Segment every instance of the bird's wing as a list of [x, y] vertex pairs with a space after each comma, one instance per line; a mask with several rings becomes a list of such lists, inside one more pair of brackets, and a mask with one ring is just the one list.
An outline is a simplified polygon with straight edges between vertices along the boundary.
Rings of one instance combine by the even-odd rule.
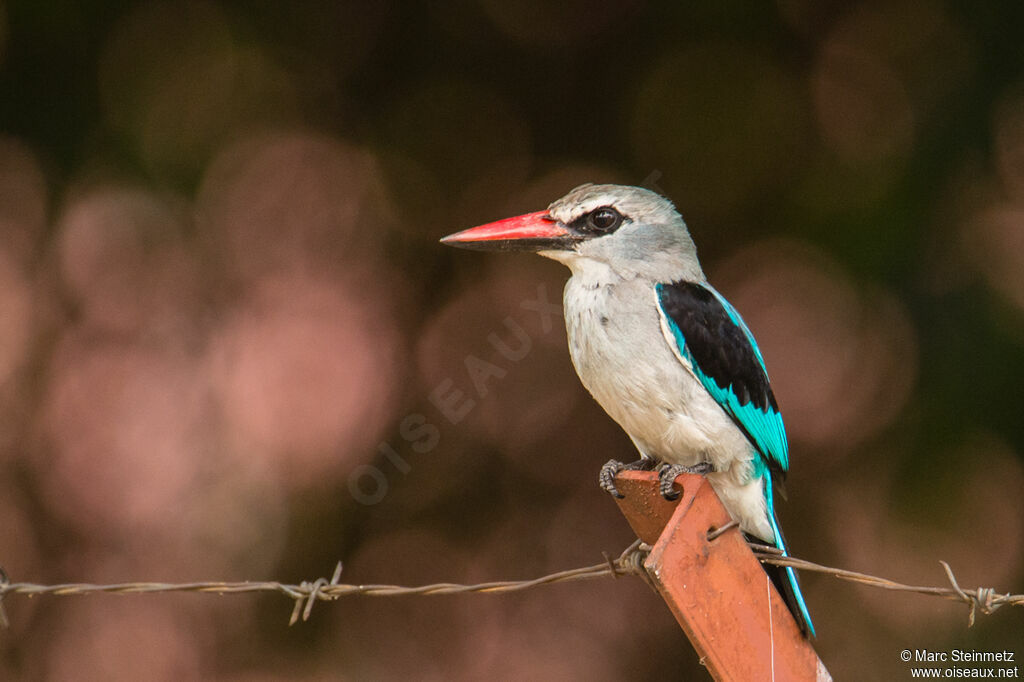
[[703, 386], [744, 433], [763, 458], [760, 467], [767, 465], [783, 477], [788, 469], [788, 445], [783, 422], [756, 341], [739, 314], [728, 301], [709, 285], [681, 281], [657, 284], [656, 289], [663, 330], [681, 362], [688, 366]]
[[[686, 366], [747, 437], [761, 456], [754, 460], [754, 476], [762, 480], [768, 516], [776, 546], [787, 556], [786, 544], [774, 513], [772, 472], [783, 478], [788, 468], [788, 446], [783, 421], [770, 385], [761, 353], [751, 332], [733, 306], [710, 285], [680, 281], [655, 285], [663, 332], [680, 362]], [[791, 566], [774, 570], [776, 583], [803, 631], [814, 635], [814, 628], [795, 572]]]

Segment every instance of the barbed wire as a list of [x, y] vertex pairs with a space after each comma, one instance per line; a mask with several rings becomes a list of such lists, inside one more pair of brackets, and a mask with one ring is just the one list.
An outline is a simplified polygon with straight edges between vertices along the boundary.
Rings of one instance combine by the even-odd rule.
[[[0, 625], [7, 627], [9, 622], [4, 609], [4, 599], [10, 594], [64, 596], [100, 593], [121, 594], [144, 594], [183, 592], [230, 594], [269, 592], [282, 594], [295, 602], [289, 625], [309, 619], [314, 604], [318, 601], [332, 601], [343, 597], [357, 595], [385, 597], [393, 596], [498, 593], [521, 591], [543, 585], [629, 575], [639, 576], [654, 587], [643, 565], [651, 547], [637, 540], [614, 559], [606, 553], [604, 563], [556, 572], [535, 579], [496, 581], [472, 584], [437, 583], [413, 587], [383, 584], [341, 584], [342, 562], [338, 563], [330, 581], [324, 578], [293, 584], [270, 581], [165, 583], [161, 582], [131, 582], [111, 584], [71, 583], [48, 585], [10, 581], [6, 573], [0, 568]], [[889, 590], [936, 596], [965, 603], [969, 606], [968, 626], [974, 625], [977, 610], [987, 615], [1004, 605], [1024, 606], [1024, 594], [1000, 593], [991, 588], [961, 589], [948, 562], [942, 562], [950, 587], [914, 586], [858, 572], [830, 567], [785, 555], [772, 546], [750, 543], [753, 554], [763, 563], [830, 575], [840, 579]], [[712, 540], [724, 531], [724, 527], [708, 537]]]
[[781, 566], [791, 566], [799, 570], [827, 574], [841, 579], [866, 585], [890, 590], [937, 596], [956, 601], [961, 601], [969, 606], [968, 625], [973, 627], [978, 609], [988, 616], [1003, 605], [1024, 606], [1024, 594], [999, 593], [992, 588], [978, 588], [967, 591], [961, 588], [949, 564], [944, 560], [939, 561], [945, 572], [951, 587], [914, 586], [863, 573], [820, 565], [809, 561], [787, 556], [781, 556], [776, 548], [760, 545], [751, 545], [755, 555], [761, 562]]
[[533, 579], [497, 581], [473, 584], [437, 583], [413, 587], [383, 584], [370, 584], [358, 585], [339, 583], [343, 565], [339, 561], [330, 581], [324, 578], [293, 584], [270, 581], [166, 583], [162, 582], [131, 582], [111, 584], [71, 583], [47, 585], [9, 581], [8, 576], [0, 568], [0, 625], [7, 627], [8, 623], [3, 604], [5, 597], [10, 594], [67, 596], [100, 593], [123, 594], [187, 592], [230, 594], [261, 592], [272, 592], [282, 594], [294, 600], [295, 604], [289, 623], [293, 625], [299, 619], [308, 620], [314, 603], [319, 600], [330, 601], [351, 595], [380, 596], [397, 596], [516, 592], [541, 585], [633, 574], [647, 576], [642, 566], [647, 553], [638, 539], [615, 559], [605, 554], [605, 562], [585, 567], [561, 571]]

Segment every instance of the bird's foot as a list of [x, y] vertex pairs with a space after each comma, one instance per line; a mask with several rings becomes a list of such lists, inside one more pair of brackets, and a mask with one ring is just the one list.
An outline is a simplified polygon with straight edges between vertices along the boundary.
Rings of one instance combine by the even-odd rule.
[[599, 475], [599, 484], [602, 489], [609, 493], [614, 497], [621, 499], [625, 496], [618, 491], [614, 481], [617, 474], [621, 471], [649, 471], [655, 469], [656, 463], [653, 459], [644, 457], [633, 462], [626, 464], [614, 459], [608, 461], [601, 469]]
[[702, 462], [698, 464], [691, 466], [664, 463], [660, 465], [658, 469], [659, 479], [659, 491], [663, 498], [670, 501], [677, 500], [681, 494], [673, 489], [673, 485], [677, 476], [686, 473], [704, 475], [714, 470], [712, 466], [709, 462]]

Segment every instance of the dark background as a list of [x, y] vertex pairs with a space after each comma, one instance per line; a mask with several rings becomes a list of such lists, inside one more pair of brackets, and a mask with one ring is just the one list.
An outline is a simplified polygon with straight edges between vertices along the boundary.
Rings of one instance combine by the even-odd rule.
[[[1024, 593], [1024, 71], [1024, 6], [1019, 2], [604, 2], [138, 2], [23, 1], [0, 3], [0, 560], [14, 581], [313, 580], [344, 560], [343, 582], [413, 584], [521, 578], [598, 562], [633, 539], [614, 505], [596, 486], [596, 471], [608, 458], [633, 459], [630, 442], [577, 383], [558, 318], [550, 328], [528, 305], [542, 295], [557, 303], [567, 271], [537, 257], [470, 254], [439, 246], [443, 234], [546, 205], [585, 180], [645, 184], [672, 197], [690, 226], [711, 281], [735, 303], [761, 343], [790, 435], [792, 468], [781, 519], [796, 556], [918, 584], [943, 585], [946, 559], [963, 585]], [[289, 602], [280, 597], [194, 595], [8, 599], [11, 628], [0, 634], [0, 679], [701, 679], [697, 658], [662, 602], [637, 579], [608, 579], [503, 595], [356, 599], [315, 607], [311, 621], [288, 629]], [[837, 679], [905, 679], [902, 648], [1024, 650], [1024, 617], [1010, 606], [968, 628], [964, 606], [804, 575], [821, 656]], [[520, 360], [499, 355], [488, 335], [516, 344], [517, 326], [529, 337]], [[454, 424], [429, 397], [435, 391], [460, 409]], [[467, 369], [483, 362], [494, 376], [476, 386]]]

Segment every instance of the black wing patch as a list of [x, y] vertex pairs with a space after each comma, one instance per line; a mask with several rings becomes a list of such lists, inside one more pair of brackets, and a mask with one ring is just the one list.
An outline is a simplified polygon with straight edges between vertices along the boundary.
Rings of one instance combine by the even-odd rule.
[[681, 281], [659, 286], [660, 300], [663, 310], [675, 323], [685, 340], [687, 348], [702, 373], [712, 379], [719, 388], [732, 390], [740, 406], [750, 404], [763, 411], [778, 411], [778, 406], [765, 371], [748, 338], [715, 295], [699, 284]]

